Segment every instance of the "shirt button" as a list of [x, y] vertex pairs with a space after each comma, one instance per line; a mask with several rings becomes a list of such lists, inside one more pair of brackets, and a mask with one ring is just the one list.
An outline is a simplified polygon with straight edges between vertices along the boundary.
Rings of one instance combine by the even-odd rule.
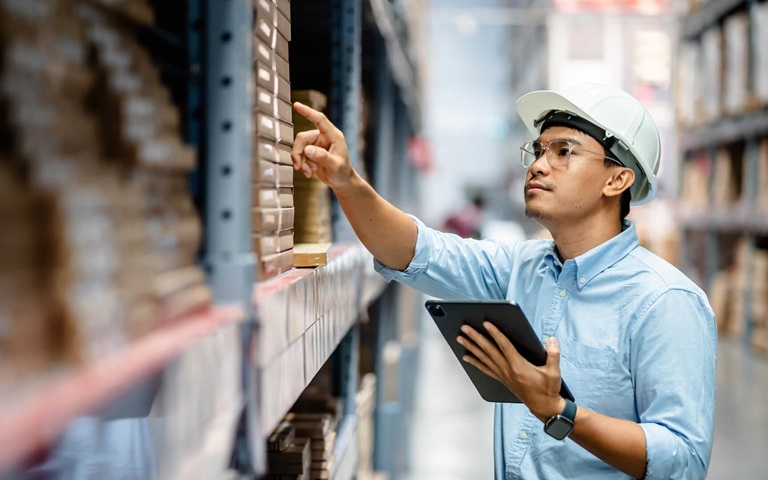
[[527, 434], [526, 432], [522, 432], [519, 434], [519, 438], [523, 440], [526, 440], [527, 438]]
[[565, 291], [567, 290], [564, 289], [560, 290], [559, 294], [561, 297], [565, 297], [567, 292]]
[[581, 284], [584, 284], [586, 281], [585, 277], [581, 277], [579, 280], [580, 285]]

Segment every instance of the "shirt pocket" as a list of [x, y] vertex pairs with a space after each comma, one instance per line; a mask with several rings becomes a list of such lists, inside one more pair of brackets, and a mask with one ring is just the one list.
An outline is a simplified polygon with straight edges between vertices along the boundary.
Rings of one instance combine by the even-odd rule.
[[561, 373], [563, 379], [575, 398], [575, 403], [599, 412], [600, 404], [607, 376], [615, 357], [614, 353], [605, 347], [601, 348], [593, 346], [573, 340], [567, 339], [561, 345]]

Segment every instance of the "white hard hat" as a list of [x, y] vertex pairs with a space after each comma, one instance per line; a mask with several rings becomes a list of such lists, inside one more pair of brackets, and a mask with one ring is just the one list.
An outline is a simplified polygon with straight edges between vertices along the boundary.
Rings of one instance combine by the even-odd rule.
[[[589, 124], [574, 122], [574, 127], [592, 136], [626, 166], [634, 170], [636, 178], [631, 190], [632, 198], [632, 205], [642, 205], [653, 199], [657, 190], [656, 176], [658, 172], [660, 160], [660, 136], [655, 123], [649, 113], [637, 99], [620, 89], [597, 84], [580, 84], [565, 90], [562, 94], [552, 91], [535, 91], [522, 96], [517, 102], [517, 111], [528, 129], [537, 137], [541, 132], [541, 128], [550, 126], [548, 119], [559, 112], [576, 116], [588, 121]], [[560, 121], [555, 124], [568, 125], [569, 121]]]

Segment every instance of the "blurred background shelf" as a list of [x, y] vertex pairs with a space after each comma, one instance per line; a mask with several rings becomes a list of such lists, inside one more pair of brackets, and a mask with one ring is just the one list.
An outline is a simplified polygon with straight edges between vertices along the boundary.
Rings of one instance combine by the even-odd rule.
[[689, 14], [682, 19], [682, 37], [694, 37], [700, 34], [706, 28], [718, 23], [725, 16], [739, 7], [745, 5], [745, 0], [717, 0], [707, 2], [699, 6]]
[[38, 450], [47, 446], [60, 435], [71, 421], [80, 416], [99, 413], [101, 409], [155, 374], [200, 339], [212, 334], [224, 325], [243, 320], [244, 312], [238, 307], [216, 307], [210, 311], [186, 315], [128, 344], [104, 358], [54, 374], [48, 379], [43, 379], [23, 392], [17, 392], [0, 403], [0, 472], [21, 463]]
[[768, 110], [763, 110], [750, 113], [745, 113], [739, 116], [719, 120], [714, 124], [687, 129], [681, 132], [681, 145], [684, 149], [689, 150], [711, 147], [768, 135]]

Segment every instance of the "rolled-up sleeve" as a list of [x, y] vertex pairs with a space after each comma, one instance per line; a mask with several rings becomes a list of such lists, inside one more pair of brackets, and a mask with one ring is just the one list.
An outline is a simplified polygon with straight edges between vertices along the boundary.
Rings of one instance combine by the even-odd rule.
[[714, 315], [702, 297], [690, 291], [671, 289], [654, 300], [641, 315], [631, 334], [631, 364], [638, 414], [646, 439], [647, 463], [646, 480], [705, 479], [711, 454], [713, 433], [716, 384], [716, 367], [717, 335]]
[[504, 299], [509, 285], [515, 245], [508, 245], [490, 240], [481, 241], [462, 238], [456, 235], [437, 231], [428, 227], [417, 218], [412, 216], [418, 230], [417, 239], [414, 256], [407, 268], [402, 271], [390, 269], [374, 258], [374, 269], [388, 281], [394, 280], [417, 289], [429, 295], [445, 299]]

